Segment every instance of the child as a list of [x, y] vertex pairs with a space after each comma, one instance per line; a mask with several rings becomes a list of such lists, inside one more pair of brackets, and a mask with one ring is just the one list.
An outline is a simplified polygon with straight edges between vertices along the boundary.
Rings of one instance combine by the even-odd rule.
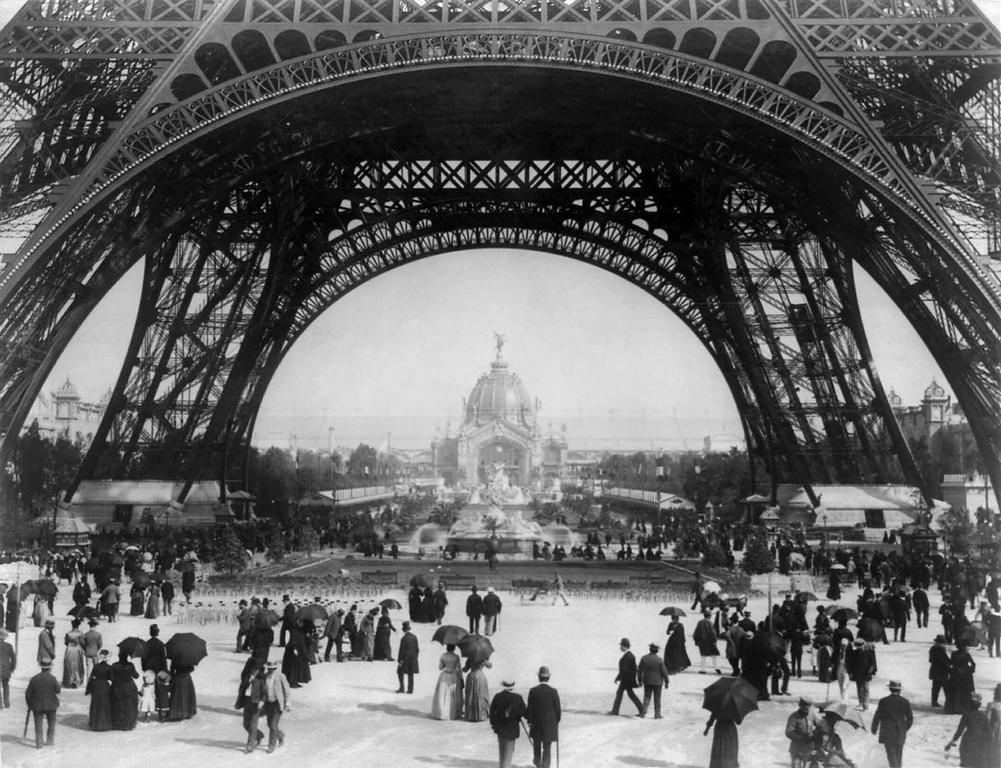
[[151, 715], [155, 709], [155, 673], [151, 670], [145, 670], [143, 673], [143, 681], [140, 693], [139, 712], [143, 717], [143, 722], [149, 722]]
[[162, 722], [166, 720], [170, 709], [171, 691], [171, 679], [168, 671], [162, 670], [156, 674], [155, 685], [155, 704], [158, 715], [158, 719]]

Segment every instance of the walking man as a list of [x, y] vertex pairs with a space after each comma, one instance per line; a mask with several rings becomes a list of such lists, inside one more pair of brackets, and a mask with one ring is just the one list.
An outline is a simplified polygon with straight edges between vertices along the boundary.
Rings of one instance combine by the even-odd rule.
[[432, 605], [435, 622], [440, 626], [442, 623], [448, 601], [444, 583], [440, 582], [435, 592], [432, 596]]
[[[61, 691], [59, 683], [51, 673], [52, 660], [40, 662], [40, 671], [30, 679], [25, 692], [27, 708], [32, 714], [34, 721], [36, 748], [40, 749], [44, 746], [53, 746], [56, 723], [56, 712], [59, 706], [59, 699], [58, 695]], [[43, 740], [43, 720], [47, 725], [47, 730]]]
[[103, 638], [97, 628], [99, 621], [95, 618], [91, 618], [88, 623], [89, 627], [88, 631], [84, 634], [82, 639], [85, 656], [85, 679], [89, 680], [94, 665], [99, 652], [103, 646]]
[[489, 720], [492, 730], [497, 734], [499, 751], [499, 768], [511, 768], [515, 744], [520, 734], [520, 725], [522, 717], [526, 714], [526, 706], [522, 697], [513, 691], [515, 683], [509, 678], [502, 681], [502, 691], [496, 694], [491, 702], [489, 713]]
[[0, 705], [4, 708], [10, 708], [10, 696], [9, 683], [12, 675], [16, 668], [16, 656], [14, 648], [6, 639], [9, 636], [7, 630], [0, 627]]
[[104, 611], [108, 618], [109, 622], [116, 622], [119, 608], [120, 597], [118, 585], [116, 580], [112, 579], [110, 583], [104, 589], [100, 598]]
[[661, 704], [662, 689], [669, 687], [669, 675], [663, 659], [657, 655], [660, 647], [652, 642], [649, 646], [649, 653], [642, 657], [638, 666], [638, 677], [644, 688], [644, 695], [643, 704], [639, 716], [644, 718], [648, 711], [651, 698], [652, 696], [654, 703], [654, 719], [662, 719]]
[[466, 614], [469, 620], [469, 630], [470, 634], [479, 633], [480, 624], [483, 608], [483, 598], [477, 593], [477, 588], [475, 585], [471, 587], [471, 592], [466, 601]]
[[329, 663], [332, 646], [336, 643], [336, 662], [343, 662], [342, 637], [342, 628], [344, 612], [343, 608], [338, 608], [330, 617], [327, 622], [324, 629], [323, 636], [327, 639], [324, 656], [324, 661]]
[[864, 711], [868, 709], [869, 693], [869, 682], [875, 675], [877, 671], [876, 654], [873, 646], [869, 644], [862, 638], [856, 638], [852, 647], [847, 652], [846, 664], [850, 678], [855, 682], [859, 704]]
[[412, 694], [414, 685], [414, 674], [419, 673], [419, 646], [418, 639], [411, 631], [411, 625], [410, 621], [404, 621], [402, 625], [403, 634], [400, 640], [397, 656], [397, 673], [399, 684], [396, 693], [404, 693], [404, 675], [407, 679], [406, 693]]
[[556, 605], [557, 599], [562, 599], [564, 605], [567, 606], [569, 605], [565, 592], [565, 586], [561, 575], [557, 572], [555, 572], [552, 588], [554, 593], [553, 601], [552, 605]]
[[493, 635], [497, 630], [497, 620], [502, 608], [501, 600], [492, 587], [487, 587], [487, 594], [483, 600], [484, 633], [487, 637]]
[[40, 665], [46, 662], [50, 664], [55, 661], [55, 644], [54, 631], [55, 621], [51, 617], [44, 620], [44, 626], [38, 637], [38, 643], [37, 660]]
[[900, 681], [892, 680], [888, 685], [891, 694], [880, 700], [872, 720], [871, 731], [874, 735], [878, 732], [879, 740], [884, 746], [890, 768], [902, 768], [902, 752], [908, 730], [913, 724], [912, 708], [908, 700], [899, 695], [902, 689]]
[[287, 679], [280, 669], [277, 661], [267, 661], [264, 666], [267, 673], [264, 689], [264, 704], [263, 708], [269, 732], [268, 736], [269, 740], [267, 752], [272, 754], [276, 747], [284, 745], [285, 735], [279, 726], [282, 715], [290, 709], [290, 686]]
[[608, 714], [618, 716], [623, 694], [626, 694], [636, 707], [639, 715], [643, 715], [643, 706], [633, 690], [639, 685], [637, 681], [637, 663], [634, 655], [630, 649], [630, 642], [628, 638], [622, 638], [620, 642], [620, 649], [622, 653], [619, 662], [619, 671], [615, 681], [618, 685], [612, 708]]
[[543, 666], [538, 669], [539, 684], [531, 689], [528, 696], [526, 718], [529, 724], [529, 734], [533, 744], [533, 763], [536, 768], [551, 768], [551, 750], [553, 742], [558, 742], [558, 727], [561, 717], [561, 707], [559, 693], [548, 684], [550, 677], [549, 667]]

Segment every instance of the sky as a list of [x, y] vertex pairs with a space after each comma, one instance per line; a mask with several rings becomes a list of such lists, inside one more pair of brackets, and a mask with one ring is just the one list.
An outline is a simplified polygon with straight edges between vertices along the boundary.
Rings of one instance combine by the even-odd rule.
[[[505, 335], [504, 357], [541, 404], [540, 427], [557, 431], [565, 424], [571, 448], [698, 449], [705, 434], [740, 433], [739, 419], [724, 381], [700, 342], [661, 303], [610, 273], [561, 257], [533, 252], [496, 250], [437, 255], [395, 270], [359, 287], [320, 317], [295, 346], [281, 366], [265, 398], [254, 437], [256, 444], [322, 449], [331, 444], [350, 447], [360, 442], [406, 448], [426, 447], [436, 431], [456, 430], [463, 399], [494, 357], [494, 332]], [[85, 400], [96, 401], [115, 382], [138, 299], [139, 270], [134, 270], [103, 300], [58, 362], [43, 391], [50, 391], [70, 377]], [[863, 316], [869, 329], [873, 356], [884, 386], [895, 389], [907, 404], [916, 404], [933, 377], [948, 388], [940, 370], [895, 306], [866, 275], [857, 274]], [[0, 24], [7, 21], [21, 2], [0, 0]], [[986, 0], [980, 5], [991, 18], [998, 18], [1001, 0]]]

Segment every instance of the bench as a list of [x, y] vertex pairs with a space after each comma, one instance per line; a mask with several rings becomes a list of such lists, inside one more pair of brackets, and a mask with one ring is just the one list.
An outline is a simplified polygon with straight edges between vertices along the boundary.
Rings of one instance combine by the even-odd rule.
[[619, 581], [610, 580], [606, 581], [592, 581], [589, 587], [593, 590], [606, 590], [627, 589], [629, 586], [629, 582], [625, 581]]
[[383, 586], [397, 586], [399, 577], [397, 571], [384, 571], [379, 570], [375, 571], [364, 571], [360, 572], [360, 578], [363, 583], [370, 584], [377, 584]]
[[474, 576], [457, 575], [451, 576], [438, 574], [439, 584], [444, 584], [448, 591], [471, 591], [472, 587], [477, 586], [476, 577]]

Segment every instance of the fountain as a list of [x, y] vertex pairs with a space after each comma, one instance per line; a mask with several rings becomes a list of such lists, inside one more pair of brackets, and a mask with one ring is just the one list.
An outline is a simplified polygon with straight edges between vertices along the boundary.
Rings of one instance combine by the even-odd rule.
[[493, 476], [486, 487], [475, 489], [467, 506], [459, 513], [459, 517], [447, 533], [447, 547], [469, 552], [484, 552], [490, 549], [501, 554], [531, 554], [532, 543], [544, 539], [542, 528], [536, 523], [524, 520], [525, 495], [522, 489], [511, 485], [509, 479], [502, 466], [495, 464]]

